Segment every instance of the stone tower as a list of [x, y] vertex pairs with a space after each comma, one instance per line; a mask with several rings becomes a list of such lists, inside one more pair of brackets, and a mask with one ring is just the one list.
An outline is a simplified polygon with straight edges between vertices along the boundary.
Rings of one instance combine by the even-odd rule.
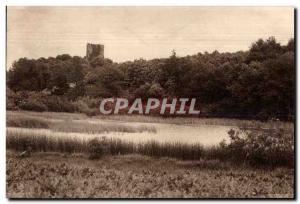
[[104, 45], [99, 44], [95, 44], [87, 43], [86, 54], [87, 59], [90, 60], [97, 57], [101, 57], [104, 58]]

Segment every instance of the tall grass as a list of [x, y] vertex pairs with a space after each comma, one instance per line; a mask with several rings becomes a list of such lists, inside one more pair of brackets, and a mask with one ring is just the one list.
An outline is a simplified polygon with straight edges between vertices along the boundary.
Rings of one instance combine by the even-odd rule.
[[[23, 131], [19, 129], [7, 129], [7, 136], [6, 143], [7, 149], [10, 149], [18, 151], [24, 151], [29, 147], [34, 152], [51, 152], [74, 153], [90, 153], [89, 148], [89, 142], [96, 138], [90, 137], [85, 139], [74, 136], [65, 136], [59, 135], [55, 136], [48, 134], [44, 131], [35, 132]], [[108, 138], [103, 138], [97, 137], [99, 144], [108, 148], [107, 153], [112, 155], [121, 154], [132, 154], [134, 153], [158, 157], [170, 157], [182, 159], [198, 159], [202, 157], [204, 152], [204, 148], [202, 145], [198, 144], [168, 143], [160, 143], [153, 141], [142, 143], [135, 143], [118, 139]]]
[[204, 147], [200, 144], [189, 144], [174, 142], [169, 142], [161, 143], [153, 141], [138, 143], [117, 139], [101, 137], [93, 137], [92, 135], [88, 137], [79, 137], [71, 133], [55, 133], [43, 130], [39, 131], [25, 131], [19, 128], [7, 129], [7, 149], [22, 151], [29, 149], [35, 152], [50, 152], [73, 153], [86, 153], [96, 158], [100, 157], [104, 154], [116, 155], [117, 154], [139, 154], [156, 157], [170, 157], [184, 160], [215, 159], [223, 161], [230, 161], [236, 164], [242, 163], [254, 166], [266, 165], [269, 166], [293, 166], [294, 162], [294, 153], [293, 135], [286, 132], [281, 129], [269, 131], [261, 131], [259, 132], [253, 131], [243, 134], [232, 130], [229, 134], [231, 138], [231, 142], [227, 144], [223, 142], [218, 145], [209, 147]]
[[65, 121], [66, 122], [58, 123], [52, 123], [51, 128], [52, 130], [60, 132], [70, 132], [83, 133], [94, 134], [98, 134], [106, 132], [121, 132], [134, 133], [147, 131], [148, 132], [156, 133], [156, 128], [152, 126], [143, 125], [137, 126], [133, 126], [121, 124], [116, 124], [110, 123], [112, 124], [104, 123], [99, 123], [97, 124], [85, 122], [81, 122]]
[[[272, 166], [279, 165], [293, 166], [294, 162], [294, 133], [293, 124], [289, 123], [284, 123], [276, 121], [267, 123], [263, 123], [255, 121], [247, 121], [247, 123], [240, 123], [240, 130], [236, 131], [232, 130], [229, 134], [231, 140], [228, 144], [224, 142], [212, 147], [204, 147], [200, 144], [188, 144], [175, 142], [161, 143], [154, 141], [135, 143], [128, 141], [116, 139], [100, 139], [99, 134], [107, 132], [144, 132], [142, 131], [156, 132], [155, 128], [148, 125], [136, 126], [131, 126], [124, 124], [118, 124], [101, 122], [97, 123], [89, 123], [89, 121], [79, 120], [65, 120], [61, 121], [39, 118], [35, 118], [31, 116], [25, 116], [21, 114], [16, 117], [10, 117], [7, 121], [7, 126], [13, 126], [19, 128], [7, 128], [7, 148], [19, 151], [30, 149], [34, 151], [72, 153], [84, 153], [91, 154], [91, 151], [100, 152], [113, 155], [118, 154], [130, 154], [134, 153], [157, 157], [170, 157], [187, 160], [208, 159], [215, 159], [227, 161], [231, 161], [234, 163], [246, 163], [252, 165], [268, 165]], [[183, 118], [177, 119], [173, 121], [192, 124], [195, 119], [195, 124], [200, 124], [202, 120], [190, 118]], [[128, 116], [114, 116], [113, 118], [124, 118], [128, 121]], [[36, 128], [44, 128], [39, 130], [26, 129], [29, 127]], [[131, 119], [136, 120], [140, 116], [135, 116]], [[94, 142], [91, 149], [91, 143], [92, 139]], [[87, 133], [83, 137], [81, 133]], [[166, 119], [170, 122], [173, 119]], [[105, 151], [98, 150], [104, 148]], [[27, 127], [23, 129], [19, 127]], [[96, 138], [94, 134], [98, 134]], [[153, 119], [148, 120], [153, 122]]]
[[170, 118], [157, 116], [133, 115], [99, 115], [99, 116], [92, 117], [96, 119], [111, 120], [130, 122], [134, 122], [155, 123], [163, 123], [181, 125], [217, 125], [226, 126], [247, 127], [251, 127], [256, 128], [254, 127], [260, 126], [266, 128], [271, 128], [278, 127], [286, 129], [294, 129], [294, 124], [290, 122], [276, 121], [270, 121], [264, 122], [256, 120], [231, 119], [227, 118], [208, 118], [186, 117], [168, 117]]
[[7, 111], [7, 116], [8, 118], [12, 117], [31, 116], [36, 118], [56, 120], [85, 120], [94, 119], [111, 120], [131, 122], [157, 123], [163, 123], [183, 125], [221, 125], [226, 126], [249, 127], [253, 127], [262, 126], [266, 128], [280, 127], [286, 129], [294, 129], [294, 124], [290, 122], [276, 121], [271, 121], [263, 122], [255, 120], [251, 120], [220, 118], [202, 118], [190, 117], [192, 118], [184, 117], [171, 117], [169, 118], [157, 116], [133, 115], [100, 115], [92, 117], [88, 117], [84, 114], [76, 113], [49, 112], [43, 112], [21, 111]]
[[73, 120], [84, 119], [88, 118], [85, 114], [77, 113], [56, 112], [41, 112], [27, 111], [21, 110], [23, 111], [6, 111], [7, 117], [8, 118], [16, 118], [28, 116], [31, 117], [44, 119], [51, 120]]
[[146, 132], [156, 133], [156, 129], [154, 126], [146, 125], [133, 126], [122, 124], [104, 123], [91, 123], [88, 121], [81, 121], [69, 119], [70, 120], [61, 120], [61, 121], [50, 119], [46, 119], [38, 117], [29, 116], [23, 115], [11, 115], [7, 118], [6, 123], [7, 127], [33, 128], [44, 129], [50, 129], [57, 132], [73, 132], [78, 133], [97, 134], [111, 132], [121, 132], [134, 133], [143, 132], [148, 131]]
[[45, 128], [45, 129], [49, 128], [49, 122], [43, 119], [38, 119], [33, 117], [27, 116], [22, 116], [20, 117], [11, 117], [7, 118], [6, 123], [7, 126], [10, 127], [15, 127], [32, 128]]

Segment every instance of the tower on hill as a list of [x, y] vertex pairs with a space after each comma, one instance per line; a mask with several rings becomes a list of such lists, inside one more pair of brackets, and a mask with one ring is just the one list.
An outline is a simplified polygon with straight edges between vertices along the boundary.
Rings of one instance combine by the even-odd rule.
[[104, 45], [100, 44], [95, 44], [87, 43], [86, 56], [88, 60], [90, 60], [97, 57], [101, 57], [104, 58]]

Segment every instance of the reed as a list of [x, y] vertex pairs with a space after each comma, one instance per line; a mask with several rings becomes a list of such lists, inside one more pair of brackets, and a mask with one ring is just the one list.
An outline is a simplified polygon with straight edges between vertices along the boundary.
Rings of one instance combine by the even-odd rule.
[[223, 142], [216, 146], [204, 147], [200, 144], [190, 144], [175, 142], [169, 142], [161, 143], [154, 141], [136, 143], [129, 141], [112, 138], [101, 137], [101, 135], [95, 136], [91, 134], [84, 137], [79, 134], [73, 133], [55, 132], [43, 129], [32, 131], [34, 130], [23, 128], [7, 128], [7, 134], [6, 145], [7, 149], [19, 151], [29, 150], [33, 152], [56, 152], [73, 154], [74, 153], [84, 153], [90, 155], [90, 158], [100, 158], [103, 154], [114, 155], [138, 154], [155, 157], [167, 157], [185, 160], [194, 160], [205, 159], [212, 160], [229, 161], [235, 164], [248, 164], [252, 166], [294, 166], [294, 145], [293, 134], [282, 129], [264, 130], [266, 129], [245, 132], [241, 134], [232, 130], [228, 133], [231, 138], [229, 145]]
[[144, 125], [132, 126], [124, 124], [110, 123], [100, 122], [96, 123], [92, 123], [86, 120], [81, 120], [67, 119], [61, 120], [59, 119], [36, 117], [29, 115], [28, 116], [23, 114], [14, 113], [8, 115], [6, 122], [7, 127], [31, 128], [44, 129], [50, 129], [57, 132], [71, 132], [78, 133], [97, 134], [111, 132], [123, 132], [132, 133], [147, 132], [156, 133], [156, 127], [149, 125]]
[[38, 128], [45, 128], [45, 129], [49, 128], [49, 124], [47, 120], [39, 118], [37, 118], [30, 116], [26, 116], [12, 117], [12, 116], [7, 118], [6, 123], [7, 127], [15, 127]]
[[62, 122], [58, 122], [52, 123], [51, 128], [53, 130], [59, 132], [70, 132], [81, 133], [94, 134], [98, 134], [110, 132], [123, 132], [132, 133], [145, 132], [143, 131], [149, 132], [156, 133], [156, 128], [153, 126], [146, 125], [132, 126], [122, 124], [104, 123], [91, 123], [87, 122], [69, 121], [66, 121]]
[[82, 138], [70, 135], [69, 136], [57, 134], [56, 136], [50, 134], [46, 131], [39, 131], [31, 132], [16, 128], [17, 129], [7, 129], [7, 134], [6, 145], [8, 149], [19, 151], [26, 151], [29, 146], [32, 152], [50, 152], [73, 153], [90, 153], [90, 141], [98, 141], [100, 147], [102, 146], [108, 149], [106, 153], [111, 155], [124, 154], [139, 154], [157, 157], [169, 157], [183, 159], [189, 159], [189, 160], [201, 158], [204, 154], [205, 148], [199, 144], [185, 144], [176, 142], [172, 143], [160, 143], [153, 141], [142, 143], [136, 143], [117, 139], [101, 137], [89, 137], [84, 139]]

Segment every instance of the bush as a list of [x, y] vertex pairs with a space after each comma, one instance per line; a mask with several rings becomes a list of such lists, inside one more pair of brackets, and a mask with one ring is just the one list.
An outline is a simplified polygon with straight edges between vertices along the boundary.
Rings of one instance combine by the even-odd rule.
[[153, 84], [152, 84], [148, 91], [148, 95], [151, 97], [162, 98], [160, 97], [164, 96], [164, 91], [160, 84], [156, 83], [155, 83]]
[[47, 107], [48, 106], [46, 106], [42, 103], [37, 101], [33, 101], [29, 100], [29, 101], [24, 102], [19, 105], [19, 108], [23, 110], [35, 111], [40, 112], [46, 111], [48, 110]]
[[91, 102], [88, 103], [89, 99], [81, 100], [74, 102], [69, 101], [66, 97], [62, 96], [50, 95], [45, 93], [39, 92], [31, 92], [27, 91], [17, 92], [16, 93], [9, 89], [7, 91], [7, 110], [17, 110], [19, 109], [33, 111], [37, 111], [41, 112], [42, 111], [65, 112], [75, 112], [77, 111], [85, 113], [89, 113], [94, 111], [89, 109], [88, 104], [95, 104], [95, 99], [91, 99]]
[[229, 133], [231, 142], [228, 146], [231, 157], [235, 162], [240, 161], [244, 161], [253, 166], [293, 166], [294, 156], [294, 132], [288, 132], [282, 129], [277, 128], [271, 129], [256, 128], [249, 130], [246, 129], [239, 131], [230, 130]]
[[73, 104], [64, 98], [57, 96], [48, 96], [44, 98], [43, 102], [47, 107], [49, 111], [58, 112], [75, 112], [76, 108]]
[[75, 108], [76, 111], [82, 113], [86, 113], [90, 112], [90, 108], [88, 106], [84, 101], [80, 100], [73, 102], [72, 104]]
[[88, 116], [95, 116], [100, 114], [99, 107], [99, 100], [97, 99], [92, 98], [88, 97], [81, 97], [76, 101], [72, 102], [72, 104], [77, 112], [84, 113]]
[[6, 109], [9, 110], [17, 110], [18, 108], [16, 104], [16, 103], [18, 100], [17, 94], [12, 90], [8, 88], [6, 88]]
[[85, 97], [81, 97], [77, 100], [80, 101], [81, 101], [86, 104], [88, 104], [86, 105], [90, 108], [99, 108], [100, 102], [99, 98]]
[[134, 95], [137, 97], [144, 99], [150, 96], [148, 94], [150, 87], [151, 89], [151, 85], [150, 83], [146, 83], [140, 86], [140, 87], [135, 90]]
[[34, 92], [24, 91], [22, 92], [18, 92], [14, 94], [10, 92], [8, 92], [9, 96], [8, 95], [9, 108], [12, 109], [14, 105], [17, 106], [15, 109], [19, 108], [23, 110], [36, 111], [42, 112], [43, 111], [64, 112], [75, 112], [75, 106], [64, 97], [60, 96], [51, 95], [40, 92]]
[[99, 159], [106, 153], [107, 153], [108, 147], [104, 138], [100, 140], [101, 139], [95, 138], [88, 142], [88, 147], [89, 159], [95, 160], [93, 159]]

